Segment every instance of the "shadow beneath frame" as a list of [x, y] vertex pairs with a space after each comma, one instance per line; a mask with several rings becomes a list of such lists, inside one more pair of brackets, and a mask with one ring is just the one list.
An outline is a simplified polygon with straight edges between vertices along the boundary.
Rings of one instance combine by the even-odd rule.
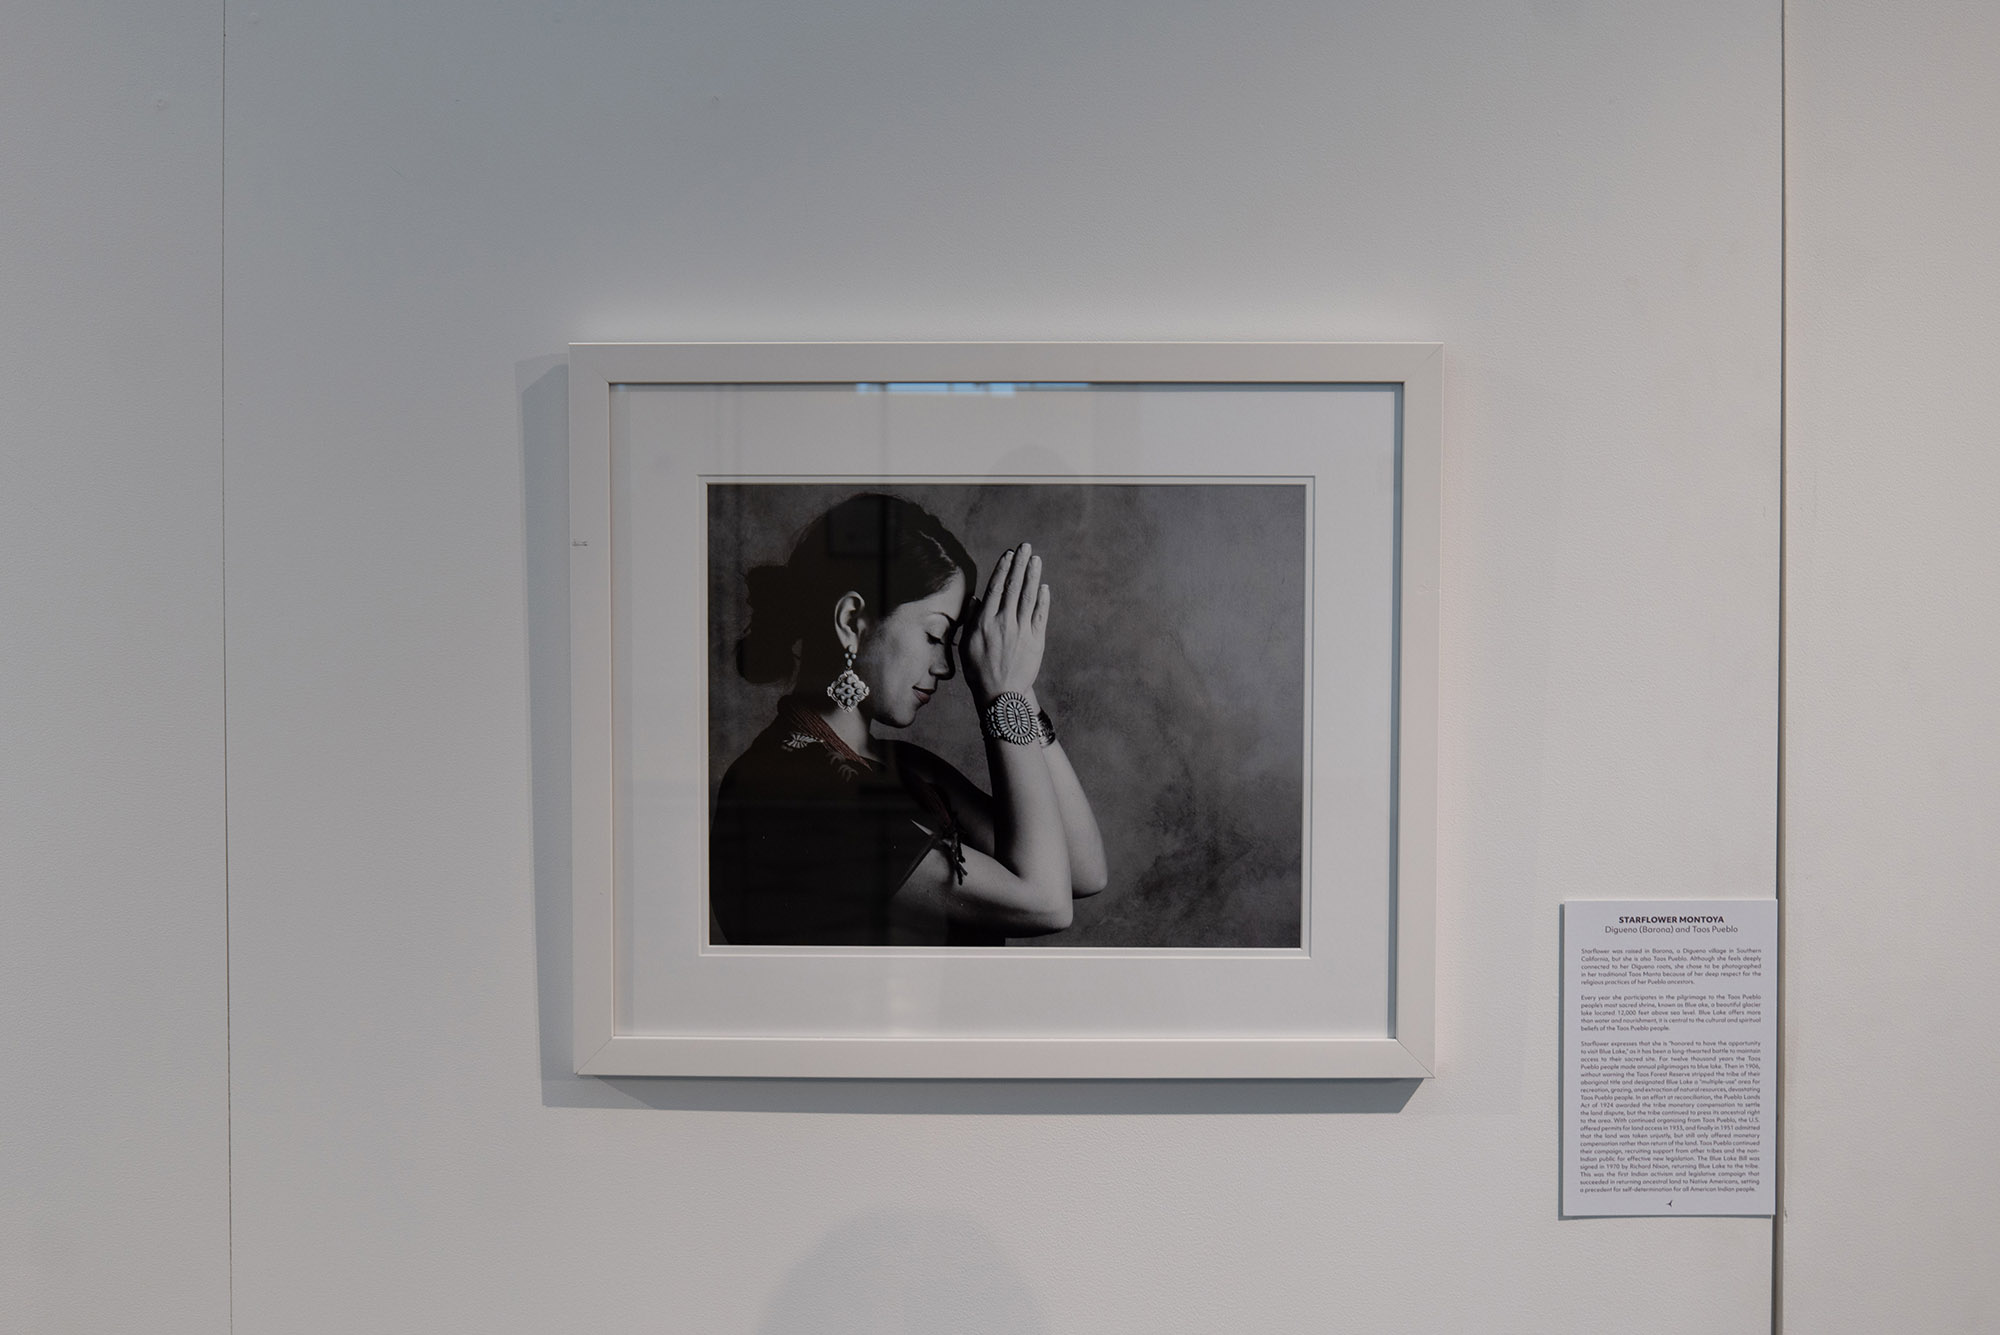
[[526, 616], [529, 688], [539, 1062], [543, 1106], [703, 1111], [887, 1114], [1119, 1115], [1266, 1114], [1382, 1114], [1400, 1112], [1422, 1084], [1417, 1080], [871, 1080], [582, 1077], [572, 1071], [572, 890], [571, 883], [568, 364], [561, 355], [526, 360], [515, 367], [522, 437]]
[[[587, 1106], [624, 1106], [687, 1111], [958, 1115], [1030, 1115], [1394, 1114], [1407, 1104], [1422, 1082], [1412, 1079], [1370, 1080], [824, 1080], [573, 1077], [603, 1087]], [[571, 1106], [563, 1092], [544, 1079], [544, 1105]]]

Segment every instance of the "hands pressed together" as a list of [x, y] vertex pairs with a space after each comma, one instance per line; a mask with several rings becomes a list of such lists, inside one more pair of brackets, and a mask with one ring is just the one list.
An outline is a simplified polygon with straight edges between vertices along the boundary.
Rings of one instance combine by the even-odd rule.
[[1031, 693], [1042, 662], [1050, 600], [1049, 586], [1041, 582], [1042, 561], [1027, 541], [1004, 554], [995, 565], [985, 592], [961, 636], [961, 651], [974, 697], [982, 707], [1002, 692]]

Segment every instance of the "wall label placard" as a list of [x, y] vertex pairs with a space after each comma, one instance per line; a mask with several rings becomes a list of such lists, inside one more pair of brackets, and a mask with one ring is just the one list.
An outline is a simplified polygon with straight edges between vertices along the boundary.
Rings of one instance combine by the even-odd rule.
[[1563, 904], [1562, 1209], [1565, 1216], [1771, 1215], [1775, 1205], [1777, 908], [1775, 899], [1572, 902]]

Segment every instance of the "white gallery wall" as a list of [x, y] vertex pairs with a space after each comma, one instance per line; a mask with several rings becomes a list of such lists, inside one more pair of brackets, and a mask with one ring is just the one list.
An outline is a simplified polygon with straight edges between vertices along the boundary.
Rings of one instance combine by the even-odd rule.
[[1788, 446], [1786, 728], [1787, 1103], [1783, 1303], [1788, 1331], [1990, 1330], [2000, 1326], [2000, 1159], [1990, 1149], [2000, 1105], [2000, 991], [1992, 963], [2000, 933], [2000, 375], [2000, 8], [1980, 0], [1938, 0], [1894, 9], [1851, 0], [1794, 3], [1788, 23]]
[[[1780, 108], [1777, 12], [1735, 0], [1678, 6], [1150, 4], [328, 4], [264, 0], [232, 10], [228, 48], [226, 312], [234, 1292], [237, 1330], [1148, 1331], [1395, 1329], [1747, 1331], [1769, 1328], [1770, 1222], [1753, 1218], [1570, 1223], [1556, 1218], [1557, 902], [1576, 895], [1768, 894], [1773, 883], [1777, 680]], [[582, 1081], [568, 1075], [563, 345], [614, 339], [1437, 338], [1447, 350], [1439, 1079], [1419, 1087], [834, 1086]]]
[[227, 1034], [224, 837], [221, 372], [221, 3], [212, 0], [110, 6], [27, 0], [0, 15], [0, 564], [0, 1329], [10, 1332], [223, 1331], [228, 1315]]
[[[1994, 23], [1963, 0], [1892, 25], [1850, 1], [1794, 5], [1787, 64], [1775, 3], [1089, 5], [255, 3], [229, 5], [209, 4], [18, 7], [0, 49], [9, 464], [1, 505], [8, 932], [0, 935], [0, 1327], [34, 1330], [305, 1331], [1769, 1330], [1770, 1221], [1556, 1218], [1557, 903], [1573, 896], [1765, 895], [1777, 873], [1782, 135], [1795, 173], [1790, 215], [1789, 1134], [1783, 1301], [1795, 1330], [1877, 1330], [1915, 1311], [1977, 1329], [1997, 1220], [1964, 1156], [1992, 1106], [1978, 926], [1990, 922], [1995, 544], [1990, 322]], [[1417, 1086], [830, 1084], [578, 1080], [568, 1075], [564, 344], [611, 338], [1433, 338], [1447, 344], [1438, 1080]]]

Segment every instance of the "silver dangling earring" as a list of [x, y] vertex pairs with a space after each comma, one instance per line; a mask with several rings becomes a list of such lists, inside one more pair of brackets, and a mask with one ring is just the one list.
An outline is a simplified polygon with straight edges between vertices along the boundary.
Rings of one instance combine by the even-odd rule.
[[845, 650], [846, 667], [826, 686], [826, 694], [839, 709], [852, 710], [871, 693], [868, 685], [852, 670], [855, 656], [852, 650]]

